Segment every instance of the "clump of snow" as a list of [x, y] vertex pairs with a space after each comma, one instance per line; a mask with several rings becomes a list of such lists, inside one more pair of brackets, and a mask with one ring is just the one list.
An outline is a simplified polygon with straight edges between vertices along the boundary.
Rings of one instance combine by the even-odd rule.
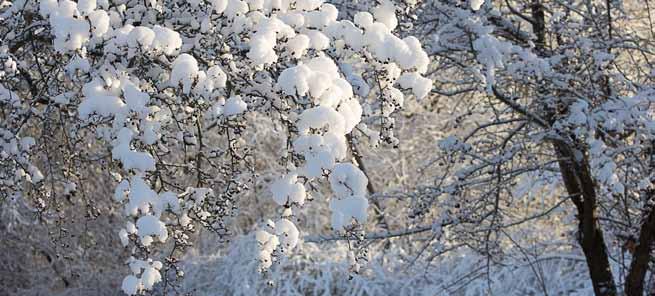
[[338, 10], [334, 5], [330, 4], [322, 4], [318, 10], [308, 11], [310, 12], [305, 13], [305, 26], [308, 28], [315, 28], [320, 29], [328, 26], [337, 21], [338, 14]]
[[260, 246], [259, 258], [260, 264], [260, 268], [267, 269], [271, 266], [273, 262], [272, 255], [279, 245], [279, 240], [276, 235], [272, 234], [268, 231], [263, 230], [259, 230], [255, 232], [255, 237]]
[[380, 5], [373, 9], [373, 14], [376, 20], [382, 23], [391, 31], [395, 29], [398, 25], [398, 21], [395, 14], [395, 5], [389, 0], [383, 0]]
[[121, 288], [124, 293], [128, 295], [136, 295], [138, 291], [139, 291], [144, 288], [141, 282], [136, 276], [132, 275], [128, 275], [123, 279], [122, 283]]
[[304, 34], [309, 37], [311, 49], [312, 48], [316, 50], [323, 50], [327, 49], [330, 45], [330, 40], [325, 34], [320, 31], [316, 30], [303, 30]]
[[495, 83], [495, 72], [496, 68], [504, 69], [504, 57], [512, 52], [512, 47], [510, 43], [501, 41], [490, 35], [486, 31], [490, 30], [490, 28], [485, 28], [485, 32], [481, 32], [481, 36], [473, 42], [473, 47], [476, 51], [476, 57], [479, 62], [486, 67], [485, 80], [487, 88], [487, 92], [491, 93], [492, 88]]
[[52, 27], [52, 31], [55, 37], [54, 42], [55, 51], [56, 50], [63, 53], [69, 51], [73, 51], [82, 48], [83, 44], [90, 39], [90, 27], [89, 22], [82, 18], [76, 18], [75, 15], [77, 12], [78, 4], [69, 0], [60, 0], [56, 7], [49, 3], [40, 7], [47, 10], [42, 13], [49, 15], [50, 23]]
[[359, 27], [363, 28], [367, 28], [371, 25], [372, 25], [374, 21], [373, 16], [368, 12], [357, 12], [354, 16], [354, 21]]
[[401, 75], [397, 81], [400, 87], [407, 89], [411, 89], [416, 99], [422, 99], [426, 97], [430, 92], [432, 88], [432, 80], [424, 77], [415, 72], [409, 72]]
[[165, 224], [156, 217], [151, 215], [146, 215], [139, 218], [136, 224], [138, 232], [137, 233], [141, 239], [144, 246], [149, 246], [152, 240], [151, 239], [152, 236], [157, 236], [160, 242], [165, 242], [168, 237], [168, 232]]
[[330, 184], [333, 191], [338, 198], [342, 198], [350, 196], [364, 196], [366, 193], [366, 188], [368, 181], [364, 173], [351, 163], [340, 163], [335, 166], [329, 177]]
[[279, 239], [281, 245], [285, 251], [291, 251], [297, 244], [299, 240], [299, 232], [296, 227], [292, 222], [284, 218], [279, 220], [275, 224], [275, 232]]
[[78, 107], [78, 114], [81, 119], [86, 120], [94, 113], [103, 117], [116, 117], [118, 121], [122, 121], [127, 115], [129, 111], [137, 112], [141, 118], [145, 118], [149, 113], [149, 109], [147, 108], [150, 98], [147, 93], [141, 91], [138, 86], [126, 77], [113, 81], [112, 85], [106, 86], [104, 82], [99, 79], [95, 79], [83, 86], [82, 92], [86, 97]]
[[[301, 174], [311, 178], [322, 176], [325, 170], [331, 170], [337, 160], [345, 159], [347, 148], [345, 134], [347, 133], [345, 124], [349, 123], [348, 128], [352, 128], [351, 123], [345, 120], [344, 115], [353, 110], [348, 109], [348, 105], [344, 105], [342, 114], [329, 107], [321, 106], [306, 110], [300, 115], [297, 125], [301, 135], [293, 142], [293, 147], [295, 152], [303, 155], [305, 159], [305, 164], [300, 170]], [[310, 134], [311, 130], [326, 130], [321, 134]], [[359, 113], [351, 116], [361, 116], [361, 109]]]
[[98, 114], [104, 117], [111, 116], [122, 112], [122, 111], [126, 105], [119, 97], [115, 96], [91, 96], [93, 97], [88, 97], [79, 105], [78, 110], [79, 115], [81, 119], [86, 119], [92, 114]]
[[305, 52], [310, 46], [310, 39], [307, 35], [299, 34], [288, 40], [285, 46], [287, 50], [291, 56], [297, 59], [303, 56]]
[[179, 200], [176, 193], [170, 192], [163, 192], [159, 194], [159, 198], [155, 204], [153, 205], [154, 209], [154, 215], [158, 217], [161, 216], [164, 211], [168, 209], [172, 212], [176, 214], [181, 214], [181, 209]]
[[213, 11], [218, 14], [220, 14], [224, 12], [228, 4], [229, 0], [209, 0], [208, 3], [209, 1], [212, 5]]
[[271, 192], [272, 192], [274, 201], [280, 206], [289, 205], [293, 203], [300, 205], [303, 205], [306, 197], [306, 193], [304, 185], [298, 182], [297, 178], [297, 174], [289, 174], [284, 176], [276, 181], [271, 185]]
[[367, 216], [368, 200], [364, 197], [366, 194], [366, 188], [368, 181], [364, 173], [351, 163], [341, 163], [336, 165], [330, 174], [329, 179], [332, 190], [335, 194], [335, 198], [331, 199], [330, 204], [330, 208], [332, 212], [332, 228], [338, 231], [343, 229], [354, 219], [359, 223], [365, 223]]
[[168, 55], [172, 55], [174, 52], [182, 47], [182, 40], [179, 34], [175, 31], [168, 28], [157, 25], [155, 25], [152, 29], [155, 35], [155, 39], [153, 40], [152, 47], [161, 50], [164, 54]]
[[309, 11], [314, 10], [318, 8], [323, 4], [324, 0], [297, 0], [295, 1], [296, 9], [300, 10]]
[[125, 247], [129, 244], [129, 238], [128, 233], [125, 229], [121, 229], [119, 232], [119, 237], [122, 245]]
[[[324, 171], [332, 169], [335, 164], [335, 159], [340, 159], [345, 156], [345, 153], [343, 154], [329, 146], [325, 141], [325, 137], [318, 135], [308, 135], [298, 137], [293, 143], [293, 147], [295, 152], [304, 156], [305, 161], [305, 165], [298, 170], [303, 175], [312, 178], [318, 177], [323, 175]], [[334, 134], [330, 133], [334, 138], [339, 137]], [[344, 138], [342, 142], [346, 142]]]
[[83, 15], [87, 15], [96, 9], [96, 1], [94, 0], [78, 0], [77, 3], [77, 9], [79, 13]]
[[206, 98], [212, 98], [212, 94], [215, 89], [224, 88], [227, 82], [227, 76], [220, 66], [215, 65], [209, 68], [206, 73], [203, 71], [198, 72], [197, 84], [194, 88], [193, 92]]
[[256, 65], [272, 64], [277, 61], [278, 57], [274, 49], [277, 43], [277, 39], [282, 38], [293, 38], [296, 34], [294, 29], [277, 18], [275, 16], [270, 18], [266, 18], [259, 23], [250, 41], [250, 49], [246, 56]]
[[[174, 55], [182, 46], [182, 40], [179, 33], [166, 27], [156, 25], [152, 28], [144, 26], [135, 26], [128, 24], [120, 28], [112, 31], [109, 39], [104, 48], [105, 51], [113, 53], [123, 54], [127, 53], [127, 57], [131, 57], [140, 52], [148, 52], [157, 54]], [[110, 14], [109, 21], [103, 18], [102, 21], [112, 23]]]
[[161, 281], [161, 275], [158, 269], [153, 266], [147, 266], [149, 267], [145, 267], [141, 277], [141, 281], [144, 289], [149, 290], [153, 287], [155, 283]]
[[341, 231], [351, 224], [352, 219], [361, 224], [365, 223], [367, 219], [368, 200], [362, 196], [351, 196], [341, 199], [337, 198], [330, 200], [330, 210], [332, 211], [331, 220], [331, 226], [336, 231]]
[[172, 69], [170, 77], [170, 81], [171, 85], [177, 86], [181, 83], [183, 87], [183, 93], [188, 94], [195, 79], [198, 74], [199, 69], [198, 64], [195, 58], [188, 54], [185, 53], [178, 56], [175, 60], [172, 65]]
[[120, 130], [116, 139], [114, 142], [114, 147], [112, 150], [112, 159], [120, 160], [126, 170], [135, 169], [142, 172], [155, 170], [155, 160], [149, 153], [143, 152], [133, 151], [130, 146], [135, 133], [126, 127]]
[[304, 64], [301, 64], [284, 70], [280, 75], [276, 85], [287, 95], [296, 95], [304, 96], [309, 94], [318, 105], [335, 108], [343, 101], [353, 97], [353, 93], [352, 88], [348, 81], [342, 78], [339, 73], [338, 68], [330, 58], [323, 56], [311, 59]]
[[346, 135], [346, 130], [345, 121], [342, 115], [332, 108], [324, 106], [318, 106], [304, 111], [299, 117], [297, 124], [298, 129], [302, 135], [309, 133], [310, 129], [324, 129], [328, 132], [331, 132], [342, 135]]
[[267, 269], [272, 265], [275, 252], [279, 252], [283, 253], [288, 252], [295, 248], [299, 241], [299, 231], [293, 223], [287, 219], [282, 218], [274, 222], [270, 220], [266, 223], [266, 230], [258, 230], [255, 234], [255, 238], [259, 245], [259, 253], [258, 258], [260, 262], [260, 267], [262, 270]]
[[110, 28], [110, 18], [108, 14], [105, 10], [94, 10], [87, 15], [91, 23], [92, 34], [99, 37], [102, 36], [108, 32]]
[[129, 263], [130, 268], [133, 274], [125, 277], [122, 283], [121, 287], [124, 293], [128, 295], [135, 295], [139, 293], [143, 290], [150, 290], [154, 285], [162, 280], [160, 271], [163, 266], [162, 262], [149, 260], [147, 261], [139, 260], [132, 258]]
[[299, 238], [300, 233], [294, 224], [287, 219], [282, 218], [274, 222], [269, 220], [266, 225], [266, 230], [259, 230], [255, 233], [255, 237], [260, 246], [259, 256], [260, 266], [261, 269], [266, 269], [270, 267], [273, 261], [274, 252], [278, 251], [283, 253], [291, 251], [298, 244], [300, 237]]
[[38, 167], [37, 167], [33, 165], [29, 165], [28, 168], [29, 177], [28, 181], [34, 184], [41, 182], [44, 178], [44, 176], [43, 174]]

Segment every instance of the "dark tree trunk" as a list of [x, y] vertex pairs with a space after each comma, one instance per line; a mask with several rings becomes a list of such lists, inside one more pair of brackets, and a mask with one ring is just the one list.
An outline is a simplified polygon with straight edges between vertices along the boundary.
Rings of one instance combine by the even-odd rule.
[[[644, 293], [645, 276], [648, 270], [651, 254], [655, 240], [655, 206], [651, 205], [641, 224], [640, 232], [634, 252], [629, 272], [625, 280], [625, 294], [629, 296], [642, 296]], [[655, 168], [655, 140], [646, 152], [650, 157], [649, 166], [651, 169]], [[655, 190], [650, 189], [646, 194], [646, 200], [650, 201], [655, 198]]]
[[650, 255], [652, 248], [653, 241], [655, 240], [655, 212], [652, 208], [642, 224], [641, 230], [633, 256], [629, 272], [626, 278], [625, 291], [626, 295], [631, 296], [643, 296], [645, 277], [650, 259]]
[[[567, 143], [558, 141], [553, 144], [559, 161], [559, 165], [564, 184], [576, 207], [578, 213], [577, 217], [579, 222], [578, 229], [578, 241], [583, 250], [595, 293], [597, 296], [604, 295], [610, 296], [617, 295], [617, 291], [612, 272], [610, 268], [609, 259], [603, 233], [596, 216], [597, 198], [594, 179], [591, 175], [589, 163], [581, 150], [577, 159], [572, 147]], [[539, 55], [546, 56], [546, 31], [545, 8], [540, 0], [531, 0], [531, 23], [536, 39], [535, 47]]]
[[595, 293], [597, 295], [617, 295], [617, 291], [609, 262], [609, 258], [603, 234], [596, 216], [597, 199], [595, 188], [595, 183], [591, 175], [587, 159], [583, 157], [579, 160], [575, 158], [575, 154], [567, 144], [559, 142], [554, 144], [559, 160], [560, 171], [567, 190], [575, 205], [578, 213], [579, 226], [578, 240], [583, 250]]

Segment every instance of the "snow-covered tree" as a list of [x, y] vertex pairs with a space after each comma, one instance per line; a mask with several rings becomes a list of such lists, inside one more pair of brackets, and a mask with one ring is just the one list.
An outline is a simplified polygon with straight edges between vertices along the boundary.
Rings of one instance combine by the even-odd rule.
[[[122, 290], [129, 295], [141, 293], [174, 275], [184, 274], [175, 264], [198, 224], [223, 236], [229, 235], [227, 220], [236, 214], [240, 196], [257, 177], [252, 148], [256, 139], [245, 136], [252, 122], [264, 117], [278, 128], [278, 138], [286, 143], [278, 158], [281, 163], [278, 180], [270, 187], [274, 201], [285, 209], [281, 218], [267, 222], [257, 234], [262, 271], [268, 268], [279, 254], [291, 251], [299, 240], [299, 226], [292, 222], [295, 210], [304, 205], [312, 188], [322, 183], [331, 185], [331, 228], [341, 233], [360, 232], [367, 219], [367, 176], [348, 157], [354, 128], [375, 141], [395, 144], [393, 112], [403, 105], [406, 94], [420, 100], [430, 92], [432, 81], [424, 77], [430, 60], [415, 37], [400, 38], [392, 33], [398, 23], [393, 4], [386, 0], [369, 12], [358, 12], [351, 20], [338, 18], [337, 7], [319, 0], [255, 1], [229, 0], [199, 1], [25, 1], [5, 2], [2, 12], [2, 64], [0, 96], [2, 107], [2, 168], [0, 172], [3, 200], [28, 198], [40, 215], [52, 215], [61, 199], [84, 185], [86, 177], [75, 172], [82, 166], [99, 161], [116, 184], [112, 200], [122, 205], [126, 223], [117, 233], [123, 246], [130, 249], [129, 273], [122, 282]], [[164, 257], [156, 248], [172, 239], [174, 245]], [[90, 205], [95, 197], [84, 197]]]
[[[566, 234], [580, 246], [585, 256], [595, 295], [642, 295], [652, 251], [655, 215], [653, 189], [653, 114], [652, 29], [647, 26], [650, 12], [636, 3], [617, 1], [530, 1], [471, 1], [468, 5], [459, 1], [437, 1], [423, 8], [422, 23], [418, 29], [435, 41], [427, 49], [435, 63], [435, 93], [465, 99], [469, 103], [455, 124], [460, 130], [440, 141], [441, 154], [432, 163], [444, 169], [433, 184], [421, 189], [418, 194], [418, 215], [439, 210], [439, 221], [475, 249], [488, 255], [492, 261], [504, 259], [502, 244], [513, 240], [507, 229], [566, 211], [561, 224], [575, 226], [574, 233]], [[527, 193], [553, 186], [554, 194], [537, 193], [542, 197], [553, 200], [551, 208], [528, 207], [523, 213]], [[615, 270], [611, 266], [613, 261], [617, 262]]]

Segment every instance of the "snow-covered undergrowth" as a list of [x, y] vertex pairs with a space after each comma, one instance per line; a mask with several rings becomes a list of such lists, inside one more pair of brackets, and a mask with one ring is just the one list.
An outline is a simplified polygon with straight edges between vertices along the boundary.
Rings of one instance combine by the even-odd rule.
[[348, 248], [346, 242], [317, 244], [311, 243], [300, 243], [296, 252], [273, 266], [264, 277], [252, 271], [257, 270], [257, 262], [253, 261], [250, 253], [258, 251], [252, 247], [253, 236], [242, 236], [235, 240], [227, 250], [205, 255], [196, 254], [186, 257], [184, 290], [200, 296], [233, 295], [447, 295], [489, 295], [489, 290], [493, 291], [493, 295], [544, 295], [544, 288], [548, 295], [593, 295], [593, 289], [588, 278], [584, 257], [579, 254], [564, 251], [551, 255], [545, 254], [529, 261], [515, 260], [512, 265], [505, 262], [501, 265], [491, 262], [488, 267], [486, 257], [477, 255], [465, 249], [461, 249], [436, 258], [430, 262], [423, 256], [414, 261], [417, 252], [397, 247], [383, 250], [384, 244], [380, 245], [366, 270], [360, 274], [349, 277], [349, 265]]

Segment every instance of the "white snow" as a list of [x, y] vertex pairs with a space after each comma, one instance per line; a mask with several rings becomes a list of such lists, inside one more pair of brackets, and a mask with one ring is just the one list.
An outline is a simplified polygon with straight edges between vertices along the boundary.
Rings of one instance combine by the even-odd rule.
[[366, 194], [366, 188], [368, 181], [364, 173], [351, 163], [341, 163], [336, 165], [330, 174], [329, 179], [335, 198], [330, 199], [330, 208], [332, 212], [332, 228], [337, 231], [342, 230], [354, 219], [359, 223], [365, 223], [367, 216], [368, 200], [364, 197]]
[[105, 10], [94, 10], [87, 15], [91, 23], [92, 34], [98, 37], [102, 36], [108, 32], [110, 28], [110, 18], [108, 14]]
[[171, 85], [176, 86], [181, 83], [183, 87], [183, 93], [189, 94], [192, 85], [197, 75], [199, 70], [197, 61], [194, 57], [185, 53], [178, 56], [175, 60], [172, 65], [172, 69], [170, 77], [170, 81]]
[[[144, 238], [152, 236], [157, 236], [160, 242], [165, 242], [168, 237], [168, 231], [165, 224], [156, 217], [151, 215], [146, 215], [139, 218], [136, 224], [138, 232], [137, 233], [142, 240], [144, 242]], [[149, 245], [149, 243], [143, 243], [145, 247]]]
[[342, 230], [351, 223], [352, 219], [354, 219], [361, 224], [365, 223], [367, 219], [368, 200], [364, 197], [360, 196], [350, 196], [342, 199], [336, 198], [330, 200], [330, 208], [332, 212], [331, 219], [331, 226], [336, 231], [340, 231]]
[[304, 34], [309, 37], [311, 48], [315, 49], [316, 50], [323, 50], [327, 49], [330, 45], [330, 39], [324, 34], [320, 31], [316, 30], [303, 30]]
[[123, 292], [128, 295], [136, 295], [138, 291], [142, 289], [142, 284], [140, 280], [136, 277], [133, 275], [128, 275], [123, 279], [121, 287]]
[[79, 13], [83, 15], [87, 15], [96, 9], [96, 1], [94, 0], [78, 0], [77, 3], [77, 9]]
[[129, 261], [129, 266], [133, 274], [125, 277], [122, 283], [122, 288], [123, 292], [129, 295], [135, 295], [139, 293], [143, 290], [151, 290], [156, 283], [160, 282], [162, 278], [160, 270], [164, 265], [159, 261], [152, 261], [152, 259], [144, 260], [139, 260], [131, 257]]
[[214, 90], [224, 88], [227, 82], [227, 76], [220, 66], [215, 65], [209, 68], [206, 73], [202, 71], [198, 71], [197, 83], [193, 90], [193, 93], [203, 96], [204, 98], [211, 99], [214, 97]]
[[119, 97], [115, 96], [91, 96], [93, 97], [88, 97], [79, 105], [78, 110], [79, 115], [81, 119], [87, 119], [91, 115], [95, 113], [105, 117], [114, 115], [118, 113], [121, 113], [126, 105]]
[[411, 72], [407, 73], [403, 73], [399, 78], [397, 82], [403, 88], [407, 89], [411, 89], [416, 99], [422, 99], [426, 97], [430, 92], [432, 88], [432, 80], [421, 76], [421, 75], [415, 72]]
[[144, 270], [141, 276], [141, 280], [144, 289], [149, 290], [154, 286], [154, 284], [161, 281], [161, 275], [159, 271], [154, 267], [149, 266], [144, 268]]
[[140, 176], [134, 176], [130, 179], [129, 184], [128, 202], [125, 206], [125, 214], [132, 216], [137, 216], [140, 210], [142, 214], [149, 214], [150, 206], [155, 203], [156, 196], [157, 196], [156, 192], [151, 189], [145, 181]]
[[296, 33], [294, 29], [277, 18], [273, 17], [271, 18], [265, 18], [259, 22], [251, 39], [249, 44], [250, 49], [246, 56], [252, 61], [254, 65], [258, 65], [271, 64], [277, 61], [278, 57], [274, 49], [278, 39], [283, 37], [290, 38], [294, 37]]
[[153, 40], [152, 47], [161, 50], [164, 54], [169, 55], [173, 54], [182, 47], [182, 40], [179, 33], [168, 28], [157, 25], [155, 25], [152, 29], [155, 35], [155, 39]]
[[303, 56], [310, 44], [310, 39], [307, 35], [299, 34], [288, 40], [285, 46], [287, 50], [291, 56], [297, 59]]
[[342, 115], [332, 108], [323, 106], [318, 106], [304, 111], [299, 117], [297, 124], [298, 130], [303, 134], [309, 133], [310, 129], [320, 129], [325, 128], [329, 132], [333, 132], [337, 134], [346, 135], [346, 130], [345, 121]]
[[373, 15], [376, 21], [383, 23], [390, 31], [394, 30], [398, 24], [398, 21], [395, 14], [395, 5], [389, 0], [383, 0], [380, 5], [373, 9]]
[[220, 14], [224, 12], [228, 4], [229, 0], [208, 0], [208, 2], [210, 2], [212, 4], [213, 10], [215, 13]]
[[280, 243], [284, 248], [287, 252], [292, 250], [297, 244], [299, 240], [299, 232], [295, 225], [290, 221], [284, 218], [279, 220], [275, 224], [275, 232], [278, 237]]
[[121, 229], [119, 232], [119, 237], [122, 245], [125, 247], [129, 244], [129, 239], [127, 231], [125, 229]]
[[289, 205], [293, 203], [300, 205], [303, 205], [306, 197], [306, 193], [304, 185], [298, 182], [297, 178], [297, 174], [289, 174], [282, 177], [276, 181], [271, 185], [271, 191], [273, 195], [273, 199], [279, 206]]
[[133, 131], [126, 127], [121, 129], [114, 143], [114, 147], [112, 150], [112, 159], [120, 160], [126, 170], [134, 169], [142, 172], [155, 170], [155, 160], [149, 153], [143, 152], [133, 151], [130, 146], [132, 140], [135, 134]]
[[332, 190], [338, 198], [344, 198], [350, 196], [364, 196], [366, 193], [366, 188], [368, 181], [364, 173], [357, 167], [350, 163], [341, 163], [336, 165], [330, 174], [329, 179]]
[[179, 200], [177, 196], [174, 192], [163, 192], [159, 194], [159, 199], [153, 205], [154, 209], [154, 213], [157, 217], [161, 216], [164, 211], [168, 209], [174, 213], [179, 214], [181, 213], [181, 209]]

